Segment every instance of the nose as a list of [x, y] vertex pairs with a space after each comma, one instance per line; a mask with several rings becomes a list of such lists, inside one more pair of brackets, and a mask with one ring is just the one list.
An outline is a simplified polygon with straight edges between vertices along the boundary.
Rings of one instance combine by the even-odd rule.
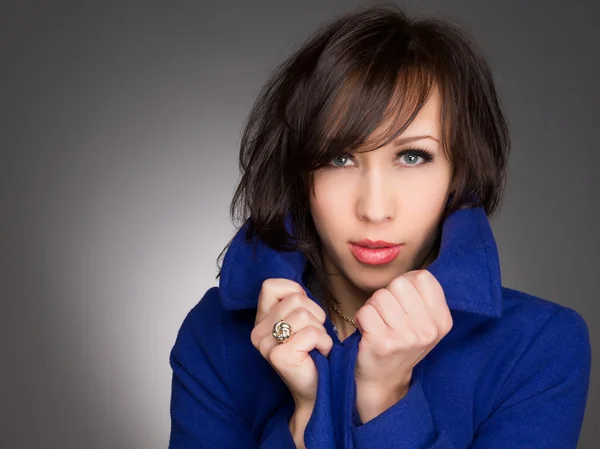
[[359, 187], [356, 207], [358, 216], [361, 220], [376, 223], [388, 220], [393, 219], [396, 213], [396, 207], [393, 198], [395, 194], [393, 186], [387, 179], [381, 170], [370, 170], [363, 174]]

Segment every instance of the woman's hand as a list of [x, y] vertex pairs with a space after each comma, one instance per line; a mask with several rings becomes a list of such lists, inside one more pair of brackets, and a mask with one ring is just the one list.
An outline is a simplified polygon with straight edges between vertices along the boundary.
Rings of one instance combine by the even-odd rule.
[[355, 377], [357, 388], [357, 408], [364, 422], [382, 412], [405, 395], [408, 390], [413, 368], [427, 355], [450, 330], [454, 324], [446, 302], [444, 291], [435, 277], [428, 270], [416, 270], [397, 277], [385, 288], [377, 290], [356, 313], [355, 321], [362, 334], [355, 369]]
[[[288, 387], [297, 406], [306, 407], [307, 404], [314, 405], [316, 398], [318, 374], [314, 362], [308, 352], [315, 348], [327, 357], [334, 343], [323, 325], [326, 318], [325, 310], [307, 296], [303, 288], [297, 282], [280, 278], [271, 278], [263, 282], [259, 296], [255, 326], [250, 334], [252, 343], [277, 372]], [[273, 325], [281, 320], [285, 320], [292, 328], [294, 335], [286, 343], [279, 343], [272, 335]]]

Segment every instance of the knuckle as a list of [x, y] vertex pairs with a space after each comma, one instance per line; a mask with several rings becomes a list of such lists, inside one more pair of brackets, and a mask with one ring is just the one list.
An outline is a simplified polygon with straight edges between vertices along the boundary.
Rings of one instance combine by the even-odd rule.
[[371, 303], [381, 304], [381, 301], [385, 299], [391, 292], [385, 288], [380, 288], [374, 292], [369, 300], [370, 304]]
[[275, 279], [271, 278], [268, 278], [263, 281], [261, 285], [261, 291], [270, 291], [273, 286], [275, 282]]
[[294, 314], [295, 318], [297, 318], [300, 323], [307, 323], [311, 321], [312, 314], [309, 310], [302, 306], [301, 306], [296, 309], [295, 310], [293, 314]]
[[299, 308], [302, 306], [303, 302], [303, 295], [300, 293], [296, 292], [286, 296], [285, 301], [289, 304], [294, 308]]
[[309, 322], [313, 322], [317, 319], [316, 318], [312, 312], [312, 311], [305, 307], [300, 307], [302, 308], [299, 308], [301, 318], [306, 322], [309, 323]]
[[428, 327], [423, 331], [422, 335], [423, 341], [427, 344], [429, 344], [437, 340], [438, 336], [438, 332], [437, 328], [432, 327]]
[[291, 287], [296, 289], [297, 291], [302, 292], [303, 290], [302, 286], [298, 283], [295, 281], [289, 279], [285, 279], [285, 280]]
[[404, 346], [410, 348], [417, 346], [419, 340], [416, 334], [412, 332], [408, 332], [405, 336], [403, 340]]
[[363, 306], [357, 311], [356, 311], [354, 319], [355, 319], [355, 321], [361, 322], [363, 321], [363, 317], [365, 306]]
[[333, 340], [331, 336], [327, 333], [325, 331], [325, 337], [328, 348], [331, 349], [333, 346]]
[[299, 284], [294, 281], [288, 279], [276, 278], [268, 278], [262, 281], [261, 288], [261, 292], [266, 291], [272, 291], [279, 287], [281, 289], [282, 286], [285, 286], [287, 291], [288, 290], [291, 292], [302, 292], [303, 290]]
[[274, 366], [278, 366], [282, 363], [283, 359], [283, 349], [285, 349], [284, 345], [280, 345], [276, 346], [269, 352], [267, 356], [267, 360]]
[[365, 314], [369, 313], [368, 309], [370, 307], [374, 308], [372, 301], [373, 298], [371, 297], [372, 298], [368, 300], [368, 302], [363, 305], [355, 314], [355, 321], [357, 318], [360, 322], [365, 320]]
[[305, 333], [308, 338], [314, 339], [318, 337], [320, 333], [320, 330], [314, 326], [312, 325], [307, 325], [305, 329]]
[[453, 326], [453, 321], [452, 317], [450, 313], [448, 313], [444, 322], [444, 329], [447, 334], [452, 328]]
[[[317, 309], [316, 314], [313, 314], [320, 323], [321, 324], [323, 324], [325, 321], [327, 317], [325, 312], [322, 307], [320, 307], [317, 303], [316, 311]], [[313, 301], [309, 299], [307, 299], [310, 301]]]
[[254, 327], [250, 335], [250, 339], [254, 347], [256, 347], [258, 346], [257, 341], [257, 334], [256, 327]]
[[396, 289], [401, 288], [401, 286], [404, 282], [405, 280], [403, 276], [399, 276], [395, 278], [388, 284], [387, 289], [391, 291], [392, 290]]
[[387, 299], [385, 294], [381, 293], [371, 297], [371, 301], [370, 301], [373, 306], [382, 306]]
[[258, 342], [257, 348], [261, 354], [265, 359], [268, 354], [267, 353], [267, 341], [265, 337]]
[[320, 310], [319, 315], [320, 315], [319, 319], [322, 325], [323, 324], [324, 324], [327, 318], [327, 313], [321, 307]]
[[407, 282], [411, 283], [415, 286], [426, 286], [430, 284], [433, 276], [429, 271], [422, 269], [411, 272], [410, 277], [411, 278], [407, 278]]
[[407, 277], [403, 276], [399, 276], [391, 281], [387, 287], [381, 290], [387, 290], [391, 294], [405, 291], [411, 283]]
[[414, 277], [417, 282], [424, 282], [430, 279], [431, 273], [427, 270], [421, 269], [416, 271]]
[[286, 279], [287, 285], [286, 283], [286, 287], [290, 289], [291, 294], [298, 294], [302, 295], [305, 293], [304, 290], [301, 285], [297, 283], [294, 281]]
[[302, 329], [302, 332], [303, 338], [307, 339], [312, 342], [316, 342], [319, 341], [324, 331], [324, 330], [317, 327], [313, 325], [307, 325], [306, 327]]
[[374, 351], [377, 356], [383, 358], [387, 357], [390, 354], [394, 351], [394, 346], [395, 346], [390, 339], [384, 339], [380, 341], [375, 345], [374, 346]]
[[392, 353], [395, 349], [395, 345], [393, 341], [390, 339], [385, 339], [382, 341], [382, 345], [381, 349], [384, 354], [388, 354]]

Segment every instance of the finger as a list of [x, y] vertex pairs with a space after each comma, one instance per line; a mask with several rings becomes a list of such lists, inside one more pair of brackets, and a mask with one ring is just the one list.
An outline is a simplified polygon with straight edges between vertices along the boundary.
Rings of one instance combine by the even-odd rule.
[[288, 295], [295, 293], [307, 294], [302, 287], [302, 286], [295, 282], [284, 278], [268, 278], [263, 283], [259, 295], [255, 325], [264, 319], [265, 316], [283, 299]]
[[389, 290], [405, 312], [413, 320], [419, 320], [429, 316], [426, 303], [419, 292], [407, 276], [403, 275], [394, 279], [385, 289]]
[[326, 319], [326, 313], [322, 306], [313, 300], [309, 298], [305, 292], [300, 293], [293, 293], [285, 297], [273, 308], [269, 314], [277, 320], [290, 313], [297, 308], [304, 308], [310, 311], [317, 319], [320, 323], [324, 323]]
[[406, 325], [406, 314], [402, 307], [390, 290], [385, 288], [377, 291], [371, 296], [367, 302], [375, 307], [387, 327], [396, 330], [401, 328]]
[[420, 270], [410, 273], [411, 282], [422, 297], [430, 316], [440, 329], [447, 331], [452, 327], [452, 319], [450, 311], [448, 307], [444, 291], [439, 282], [432, 273], [426, 270]]
[[[286, 372], [304, 363], [307, 358], [310, 357], [309, 352], [313, 349], [317, 348], [326, 358], [332, 346], [333, 342], [330, 337], [314, 326], [308, 326], [299, 331], [292, 340], [286, 343], [278, 345], [268, 354], [267, 360], [285, 376]], [[327, 340], [327, 336], [331, 340], [331, 344]]]
[[271, 334], [273, 326], [279, 321], [285, 318], [296, 309], [302, 309], [306, 310], [312, 314], [319, 323], [324, 324], [326, 317], [325, 311], [315, 302], [304, 293], [292, 293], [279, 301], [259, 323], [255, 327], [253, 334], [259, 338]]
[[433, 310], [437, 310], [446, 305], [445, 296], [442, 287], [433, 274], [426, 270], [417, 270], [405, 274], [417, 291], [418, 291], [427, 307]]
[[[382, 335], [381, 333], [385, 331], [387, 327], [386, 323], [384, 322], [377, 309], [367, 301], [358, 311], [355, 316], [355, 321], [360, 327], [361, 333], [373, 335], [377, 334]], [[374, 295], [379, 293], [375, 292]]]
[[[282, 318], [286, 322], [291, 326], [293, 334], [286, 344], [299, 339], [295, 337], [303, 329], [310, 326], [319, 329], [322, 333], [328, 334], [324, 326], [311, 312], [304, 308], [300, 307], [293, 310]], [[272, 349], [281, 344], [273, 337], [272, 332], [273, 326], [271, 326], [268, 333], [262, 334], [258, 349], [267, 360]], [[268, 324], [269, 320], [269, 316], [263, 321]], [[273, 317], [274, 324], [275, 323], [280, 320]]]
[[304, 352], [308, 352], [316, 348], [323, 356], [328, 357], [333, 344], [333, 340], [325, 330], [326, 329], [311, 325], [306, 327], [299, 331], [296, 341], [294, 345], [294, 350]]

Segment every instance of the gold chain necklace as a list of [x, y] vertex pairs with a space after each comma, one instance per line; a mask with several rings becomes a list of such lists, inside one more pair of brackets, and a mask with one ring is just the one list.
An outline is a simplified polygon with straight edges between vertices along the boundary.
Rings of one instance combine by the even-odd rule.
[[[335, 303], [330, 297], [328, 300], [332, 307], [340, 317], [351, 324], [356, 328], [357, 328], [355, 321], [347, 316], [341, 312]], [[307, 287], [312, 291], [318, 292], [322, 292], [317, 283], [313, 275], [312, 270], [308, 277], [307, 283]], [[337, 331], [334, 323], [334, 329]], [[332, 295], [327, 295], [330, 296]]]
[[330, 299], [329, 298], [329, 302], [333, 308], [343, 319], [351, 324], [356, 328], [357, 328], [357, 326], [354, 320], [348, 317], [340, 311], [336, 304]]

